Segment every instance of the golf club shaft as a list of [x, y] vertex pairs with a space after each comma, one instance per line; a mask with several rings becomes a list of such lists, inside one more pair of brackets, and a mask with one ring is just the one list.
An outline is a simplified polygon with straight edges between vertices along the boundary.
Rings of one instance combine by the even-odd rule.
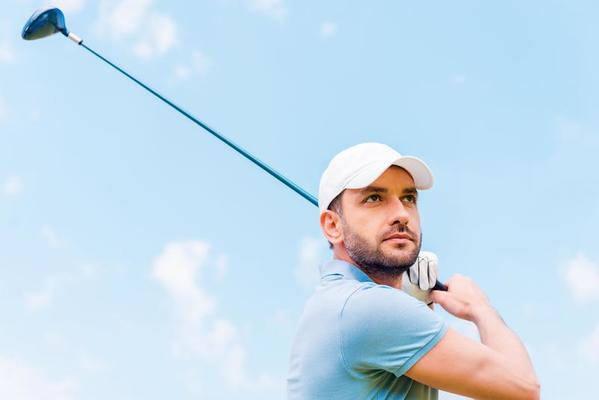
[[[226, 144], [251, 161], [275, 178], [317, 207], [318, 207], [318, 202], [316, 198], [251, 154], [192, 115], [165, 97], [130, 74], [101, 55], [83, 43], [81, 39], [77, 37], [74, 41], [91, 53], [136, 83], [183, 115], [193, 122], [201, 127]], [[447, 291], [447, 287], [437, 280], [435, 286], [431, 289]]]
[[158, 98], [170, 106], [193, 122], [201, 127], [251, 161], [275, 178], [287, 186], [314, 205], [318, 207], [318, 202], [315, 197], [285, 177], [251, 154], [192, 115], [171, 101], [127, 72], [104, 57], [86, 45], [82, 41], [78, 44], [117, 70]]

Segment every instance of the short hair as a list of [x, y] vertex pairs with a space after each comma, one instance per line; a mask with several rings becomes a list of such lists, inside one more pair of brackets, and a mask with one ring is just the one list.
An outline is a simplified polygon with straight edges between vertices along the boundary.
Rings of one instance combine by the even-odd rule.
[[[341, 216], [343, 215], [342, 198], [344, 191], [343, 191], [335, 197], [331, 202], [327, 208], [327, 209], [332, 211], [336, 213]], [[333, 249], [333, 244], [329, 241], [328, 240], [329, 245], [329, 249]]]

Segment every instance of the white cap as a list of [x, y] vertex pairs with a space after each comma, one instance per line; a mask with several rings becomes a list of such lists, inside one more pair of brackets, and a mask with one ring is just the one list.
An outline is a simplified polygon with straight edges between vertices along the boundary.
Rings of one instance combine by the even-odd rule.
[[331, 160], [327, 168], [322, 174], [319, 187], [319, 207], [321, 212], [325, 211], [336, 196], [346, 189], [356, 189], [365, 187], [372, 183], [392, 165], [398, 166], [406, 170], [413, 178], [416, 188], [420, 190], [430, 189], [433, 184], [433, 176], [427, 165], [421, 160], [415, 157], [404, 156], [385, 144], [375, 143], [361, 143], [340, 152]]

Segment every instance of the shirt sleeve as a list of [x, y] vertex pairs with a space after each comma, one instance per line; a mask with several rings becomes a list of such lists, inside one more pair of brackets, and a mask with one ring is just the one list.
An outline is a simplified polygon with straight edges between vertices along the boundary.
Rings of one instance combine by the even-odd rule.
[[340, 338], [341, 354], [346, 367], [350, 373], [367, 373], [374, 370], [385, 370], [397, 376], [401, 376], [442, 339], [447, 330], [447, 324], [424, 304], [401, 291], [384, 285], [366, 285], [354, 292], [347, 300], [342, 310], [340, 324]]

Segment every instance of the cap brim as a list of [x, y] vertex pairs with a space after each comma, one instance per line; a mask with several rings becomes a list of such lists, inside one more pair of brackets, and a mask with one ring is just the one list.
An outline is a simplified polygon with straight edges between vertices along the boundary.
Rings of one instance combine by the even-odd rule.
[[416, 157], [408, 156], [402, 156], [392, 164], [403, 168], [410, 173], [414, 181], [416, 188], [420, 190], [425, 190], [430, 189], [433, 185], [434, 179], [431, 170], [423, 161]]
[[417, 189], [422, 190], [430, 189], [433, 185], [433, 176], [427, 165], [421, 160], [415, 157], [407, 156], [403, 156], [398, 159], [386, 161], [379, 161], [370, 165], [366, 168], [362, 169], [358, 175], [351, 177], [344, 187], [348, 189], [356, 189], [365, 187], [369, 185], [385, 172], [390, 166], [395, 165], [404, 169], [412, 176], [415, 185]]

